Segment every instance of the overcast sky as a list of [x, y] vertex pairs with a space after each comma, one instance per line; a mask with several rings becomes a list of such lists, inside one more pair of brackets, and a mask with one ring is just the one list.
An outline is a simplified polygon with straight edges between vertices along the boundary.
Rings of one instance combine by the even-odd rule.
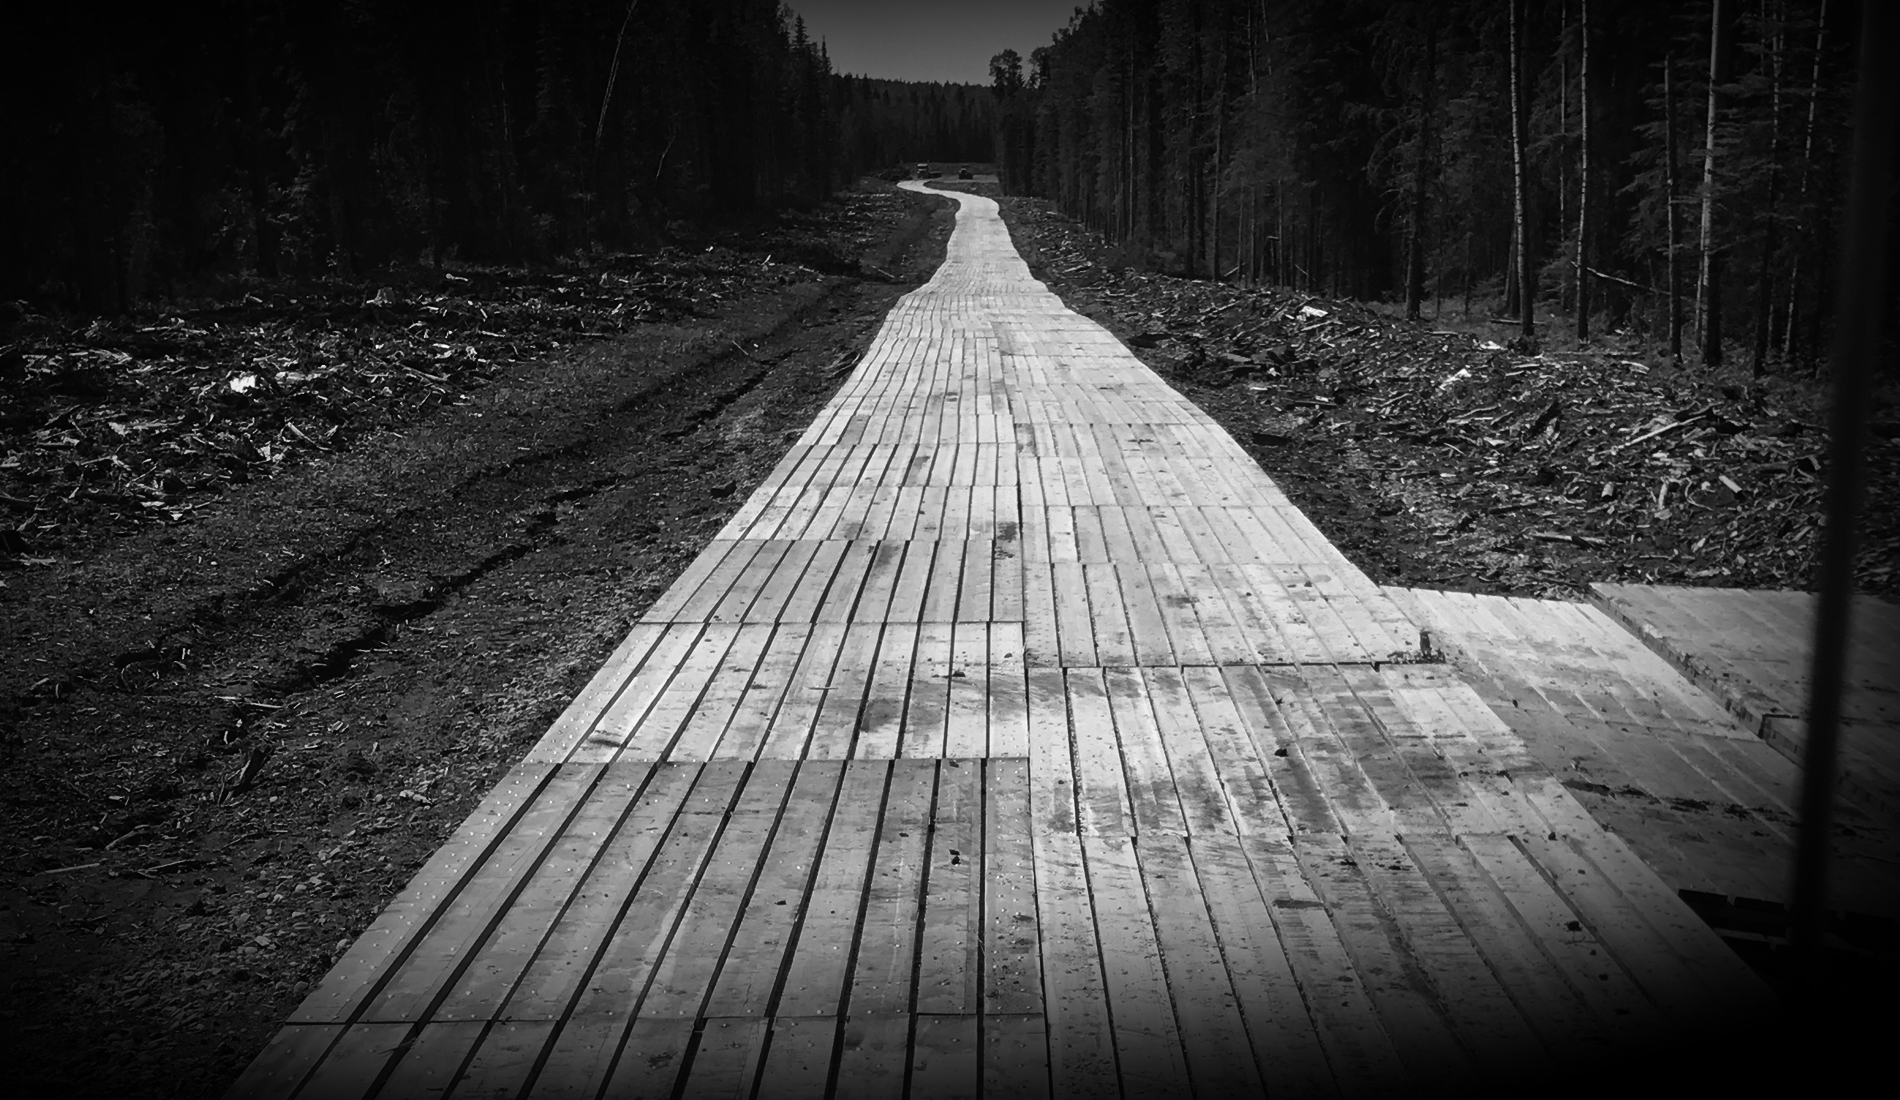
[[1089, 0], [785, 0], [805, 20], [809, 35], [825, 40], [834, 71], [887, 78], [988, 84], [988, 59], [1008, 47], [1024, 57], [1026, 76], [1029, 51], [1049, 43], [1054, 32], [1067, 24], [1075, 8]]

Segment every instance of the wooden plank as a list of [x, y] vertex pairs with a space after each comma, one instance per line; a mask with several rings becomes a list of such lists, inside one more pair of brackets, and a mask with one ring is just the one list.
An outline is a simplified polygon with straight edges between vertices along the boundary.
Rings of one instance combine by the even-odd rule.
[[[1231, 701], [1255, 747], [1256, 755], [1269, 772], [1280, 811], [1294, 834], [1338, 835], [1343, 831], [1318, 774], [1309, 764], [1304, 749], [1279, 701], [1295, 706], [1296, 693], [1305, 692], [1305, 680], [1281, 671], [1244, 667], [1230, 667], [1220, 670]], [[1260, 832], [1272, 833], [1270, 821]]]
[[896, 1100], [904, 1095], [906, 1080], [905, 1070], [910, 1039], [911, 1019], [907, 1016], [852, 1016], [843, 1026], [834, 1095], [842, 1100]]
[[1087, 835], [1127, 835], [1134, 830], [1134, 820], [1104, 676], [1100, 669], [1068, 669], [1066, 679], [1067, 697], [1076, 781], [1077, 825]]
[[982, 930], [982, 885], [983, 849], [982, 826], [983, 804], [981, 760], [946, 759], [942, 764], [931, 818], [928, 862], [925, 871], [922, 925], [914, 1002], [916, 1013], [966, 1017], [979, 1011], [980, 957]]
[[1691, 1020], [1716, 1006], [1688, 967], [1645, 920], [1640, 909], [1595, 867], [1562, 841], [1531, 835], [1514, 838], [1521, 849], [1557, 889], [1568, 906], [1579, 914], [1580, 921], [1658, 1006], [1669, 1023]]
[[[1173, 663], [1184, 665], [1203, 665], [1253, 660], [1253, 654], [1229, 619], [1224, 602], [1199, 575], [1182, 571], [1199, 567], [1181, 567], [1165, 561], [1141, 566], [1147, 577], [1147, 586], [1175, 657]], [[1219, 605], [1221, 611], [1204, 622], [1198, 606], [1210, 598]], [[1196, 588], [1196, 580], [1202, 581], [1202, 587]], [[1225, 623], [1226, 634], [1220, 633]]]
[[1048, 561], [1055, 563], [1076, 563], [1082, 561], [1076, 535], [1076, 507], [1058, 507], [1052, 505], [1047, 509], [1044, 519], [1044, 532], [1048, 542]]
[[683, 622], [705, 621], [736, 584], [759, 554], [775, 544], [767, 539], [748, 539], [735, 545], [706, 576], [705, 580], [689, 599], [680, 604], [670, 617], [670, 621]]
[[891, 766], [885, 761], [852, 761], [847, 763], [816, 873], [804, 904], [796, 940], [792, 943], [778, 1001], [771, 1011], [780, 1016], [836, 1018], [842, 1013], [843, 997], [852, 957], [852, 943], [860, 927], [860, 913], [883, 814]]
[[475, 869], [485, 866], [511, 835], [517, 821], [539, 803], [543, 787], [558, 774], [565, 776], [579, 769], [542, 764], [520, 764], [493, 789], [445, 845], [438, 849], [419, 873], [290, 1015], [289, 1024], [345, 1023], [355, 1019], [362, 1004], [379, 991], [389, 971], [433, 925], [442, 909], [461, 895]]
[[591, 1017], [624, 1018], [633, 1015], [655, 966], [664, 953], [702, 871], [713, 854], [730, 809], [739, 796], [743, 767], [717, 763], [704, 766], [696, 783], [631, 897], [622, 897], [612, 931], [580, 980], [579, 992], [572, 998], [569, 1019]]
[[1144, 669], [1142, 676], [1153, 715], [1153, 719], [1188, 833], [1231, 832], [1236, 829], [1228, 801], [1198, 716], [1187, 691], [1182, 668]]
[[988, 624], [963, 622], [955, 625], [952, 640], [950, 666], [946, 674], [948, 681], [948, 706], [944, 747], [944, 755], [951, 757], [981, 757], [988, 754], [989, 630]]
[[292, 1095], [348, 1028], [346, 1024], [298, 1024], [292, 1023], [279, 1029], [256, 1056], [248, 1063], [226, 1094], [234, 1100]]
[[[1218, 669], [1199, 667], [1180, 670], [1180, 682], [1194, 708], [1194, 725], [1205, 743], [1232, 816], [1231, 820], [1234, 831], [1281, 835], [1289, 828], [1255, 740], [1250, 736]], [[1210, 828], [1198, 832], [1225, 831], [1216, 826], [1211, 805], [1204, 811]]]
[[890, 786], [875, 851], [848, 994], [848, 1017], [900, 1015], [910, 1010], [917, 956], [920, 885], [936, 784], [937, 761], [903, 760], [894, 762]]
[[860, 589], [854, 616], [863, 621], [885, 621], [889, 618], [904, 621], [905, 615], [891, 615], [892, 605], [906, 553], [911, 544], [898, 541], [886, 541], [876, 544], [871, 553], [865, 579]]
[[[1557, 892], [1535, 864], [1508, 836], [1465, 836], [1457, 840], [1498, 891], [1549, 962], [1549, 974], [1558, 979], [1586, 1006], [1593, 1018], [1590, 1026], [1580, 1026], [1574, 1036], [1587, 1043], [1598, 1035], [1611, 1035], [1618, 1045], [1633, 1044], [1662, 1026], [1662, 1018], [1608, 947], [1583, 924], [1580, 914]], [[1557, 1018], [1558, 1010], [1545, 1010], [1537, 1019]]]
[[852, 755], [867, 688], [872, 675], [882, 625], [874, 622], [853, 622], [848, 627], [829, 680], [805, 755], [809, 759], [845, 759]]
[[1031, 783], [1032, 817], [1039, 832], [1073, 833], [1077, 826], [1076, 781], [1072, 752], [1066, 681], [1062, 670], [1053, 668], [1030, 668], [1025, 675], [1028, 687], [1029, 761]]
[[[811, 761], [800, 766], [782, 813], [778, 817], [765, 855], [706, 1002], [704, 1016], [726, 1018], [766, 1016], [818, 863], [817, 856], [833, 813], [845, 767], [842, 761]], [[646, 1012], [659, 1015], [659, 1008], [649, 1007]]]
[[[1342, 1092], [1352, 1095], [1381, 1095], [1398, 1087], [1407, 1077], [1407, 1068], [1366, 987], [1364, 974], [1354, 963], [1340, 932], [1301, 866], [1287, 837], [1252, 835], [1239, 840], [1293, 973], [1306, 993], [1305, 1001], [1329, 1064]], [[1215, 842], [1197, 839], [1196, 845]]]
[[1098, 507], [1076, 507], [1072, 513], [1074, 521], [1077, 557], [1080, 562], [1087, 564], [1098, 564], [1110, 562], [1111, 558]]
[[1094, 662], [1105, 667], [1131, 667], [1137, 664], [1133, 640], [1115, 569], [1111, 564], [1091, 564], [1083, 566], [1087, 595]]
[[839, 1022], [836, 1017], [795, 1017], [779, 1016], [771, 1021], [771, 1036], [760, 1080], [762, 1090], [772, 1097], [787, 1100], [820, 1100], [827, 1094], [832, 1056], [838, 1042]]
[[907, 758], [943, 756], [948, 716], [950, 679], [954, 626], [946, 622], [926, 622], [919, 625], [916, 651], [911, 668], [910, 686], [906, 704], [901, 753]]
[[[461, 1068], [470, 1057], [488, 1025], [478, 1021], [428, 1022], [408, 1040], [393, 1068], [379, 1090], [380, 1096], [421, 1096], [445, 1092], [456, 1083]], [[316, 1088], [313, 1080], [300, 1095], [331, 1095], [339, 1098], [361, 1096], [353, 1080], [349, 1087], [331, 1091]]]
[[[1245, 1028], [1248, 1065], [1255, 1067], [1269, 1095], [1320, 1096], [1336, 1090], [1318, 1032], [1308, 1011], [1273, 920], [1237, 838], [1216, 834], [1193, 837], [1186, 845], [1198, 891], [1204, 902], [1228, 985]], [[1144, 850], [1144, 867], [1154, 857]]]
[[1045, 1100], [1049, 1095], [1050, 1056], [1045, 1020], [1041, 1014], [1003, 1015], [986, 1013], [982, 1021], [982, 1095], [988, 1100]]
[[911, 1041], [911, 1060], [908, 1095], [919, 1100], [976, 1100], [980, 1084], [978, 1022], [975, 1016], [950, 1016], [919, 1013], [915, 1021], [915, 1031]]
[[570, 749], [581, 741], [592, 728], [600, 714], [631, 679], [657, 643], [670, 630], [665, 624], [641, 624], [635, 625], [585, 687], [578, 693], [539, 741], [530, 755], [531, 759], [557, 762], [565, 759]]
[[935, 557], [939, 550], [939, 544], [933, 541], [915, 540], [907, 544], [897, 583], [893, 591], [886, 622], [920, 622], [925, 620], [925, 602], [929, 592]]
[[657, 962], [639, 1009], [642, 1016], [699, 1016], [748, 900], [765, 852], [778, 824], [795, 773], [791, 763], [769, 759], [753, 768], [701, 873], [676, 932]]
[[707, 758], [750, 759], [757, 755], [767, 736], [772, 721], [790, 689], [812, 633], [812, 626], [801, 624], [780, 624], [774, 629], [758, 664], [745, 684], [718, 741], [709, 751]]
[[[576, 892], [553, 923], [528, 966], [511, 989], [500, 1016], [507, 1019], [552, 1021], [562, 1019], [617, 922], [622, 908], [640, 885], [700, 774], [698, 765], [660, 765], [627, 815], [620, 822]], [[732, 778], [728, 772], [715, 776], [722, 781]]]
[[1431, 987], [1393, 935], [1394, 916], [1377, 902], [1365, 877], [1342, 841], [1332, 837], [1296, 837], [1293, 848], [1303, 873], [1318, 894], [1342, 941], [1408, 1072], [1428, 1080], [1453, 1080], [1468, 1076], [1474, 1071], [1469, 1054], [1461, 1047], [1429, 992]]
[[617, 736], [622, 747], [618, 756], [633, 759], [662, 759], [671, 748], [679, 732], [696, 708], [738, 634], [740, 627], [724, 624], [712, 624], [707, 626], [684, 657], [672, 678], [654, 700], [650, 709], [623, 733], [614, 725], [610, 713], [590, 740], [598, 743]]
[[996, 623], [988, 626], [988, 657], [986, 687], [988, 754], [993, 757], [1023, 757], [1028, 756], [1030, 731], [1025, 674], [1023, 632], [1019, 623]]
[[817, 623], [841, 623], [871, 616], [857, 612], [858, 601], [871, 567], [878, 545], [865, 540], [850, 542], [840, 561], [838, 569], [813, 617]]
[[1197, 648], [1192, 637], [1186, 638], [1187, 650], [1177, 659], [1167, 622], [1159, 605], [1151, 574], [1139, 562], [1112, 566], [1122, 598], [1133, 646], [1135, 663], [1147, 666], [1165, 666], [1180, 663], [1208, 663], [1204, 644]]
[[719, 570], [729, 556], [743, 549], [743, 557], [749, 557], [756, 549], [758, 540], [741, 540], [735, 539], [716, 539], [691, 562], [687, 568], [647, 610], [641, 620], [646, 623], [666, 623], [676, 621], [684, 607], [715, 572]]
[[700, 1025], [689, 1063], [684, 1072], [684, 1080], [674, 1087], [683, 1100], [749, 1100], [758, 1079], [769, 1023], [765, 1019], [749, 1018], [735, 1019], [707, 1018]]
[[1104, 680], [1136, 830], [1143, 835], [1153, 832], [1182, 833], [1187, 829], [1176, 784], [1154, 715], [1146, 683], [1137, 669], [1109, 669], [1104, 671]]
[[556, 1024], [551, 1021], [528, 1021], [524, 1022], [501, 1022], [491, 1025], [462, 1071], [453, 1091], [455, 1096], [475, 1098], [511, 1098], [519, 1096], [526, 1088], [552, 1039]]
[[864, 759], [889, 759], [898, 755], [919, 628], [916, 623], [893, 623], [884, 627], [859, 720], [857, 740], [853, 753], [854, 757]]
[[772, 712], [759, 754], [763, 758], [784, 759], [801, 759], [809, 741], [847, 631], [844, 624], [820, 623], [811, 628], [803, 651], [789, 679], [778, 707]]
[[509, 906], [431, 1015], [435, 1020], [485, 1020], [494, 1018], [559, 918], [569, 905], [635, 802], [645, 794], [655, 766], [643, 763], [607, 766], [597, 784], [583, 796], [577, 813], [566, 825], [513, 904]]
[[717, 623], [737, 623], [746, 621], [753, 605], [777, 574], [788, 553], [797, 544], [785, 538], [766, 542], [720, 597], [711, 605], [706, 614], [707, 621]]
[[[1481, 1075], [1501, 1083], [1552, 1068], [1545, 1045], [1497, 976], [1496, 963], [1513, 961], [1505, 952], [1515, 946], [1520, 960], [1530, 962], [1535, 956], [1527, 941], [1512, 942], [1513, 927], [1499, 920], [1488, 925], [1484, 944], [1468, 922], [1486, 915], [1476, 904], [1489, 892], [1482, 889], [1460, 891], [1467, 923], [1462, 923], [1435, 887], [1454, 885], [1446, 876], [1433, 883], [1415, 864], [1411, 850], [1396, 839], [1373, 836], [1352, 837], [1347, 848], [1403, 939], [1407, 957], [1430, 984], [1445, 1019], [1475, 1058]], [[1555, 1030], [1578, 1023], [1573, 1015], [1546, 1021]], [[1428, 832], [1414, 839], [1425, 848], [1432, 838]], [[1455, 865], [1441, 862], [1439, 870], [1449, 872]], [[1475, 875], [1460, 885], [1477, 885]]]
[[774, 634], [774, 626], [769, 622], [743, 624], [712, 675], [698, 704], [669, 751], [672, 759], [699, 760], [709, 759], [722, 741], [736, 713], [745, 700]]
[[[581, 1047], [576, 1056], [550, 1057], [548, 1067], [536, 1081], [532, 1095], [541, 1098], [552, 1080], [572, 1081], [574, 1085], [562, 1087], [556, 1095], [595, 1096], [603, 1094], [613, 1096], [671, 1096], [693, 1037], [694, 1024], [692, 1020], [643, 1018], [635, 1020], [624, 1034], [624, 1045], [611, 1053], [618, 1056], [602, 1080], [594, 1076], [600, 1068], [588, 1064], [586, 1047]], [[582, 1067], [594, 1072], [582, 1077]], [[565, 1040], [572, 1025], [560, 1036]]]
[[664, 692], [682, 664], [697, 646], [704, 628], [695, 622], [670, 625], [637, 670], [597, 715], [595, 720], [561, 757], [578, 762], [601, 763], [613, 758], [628, 741], [655, 702]]
[[1080, 839], [1073, 833], [1037, 832], [1033, 837], [1038, 921], [1041, 939], [1042, 983], [1046, 1007], [1048, 1054], [1053, 1096], [1091, 1099], [1119, 1094], [1115, 1040], [1108, 1013], [1107, 989]]
[[1261, 1095], [1263, 1083], [1203, 893], [1184, 838], [1144, 835], [1139, 842], [1140, 868], [1153, 911], [1155, 933], [1177, 1019], [1186, 1062], [1197, 1092], [1220, 1096]]
[[475, 951], [533, 876], [556, 839], [575, 818], [582, 803], [602, 772], [598, 766], [567, 766], [554, 776], [531, 806], [496, 843], [490, 855], [470, 875], [455, 904], [429, 914], [434, 918], [408, 951], [382, 976], [386, 979], [356, 1017], [359, 1021], [392, 1022], [422, 1020], [458, 979]]
[[1104, 976], [1123, 1092], [1130, 1095], [1177, 1096], [1190, 1093], [1181, 1035], [1161, 963], [1160, 951], [1146, 891], [1141, 880], [1133, 840], [1122, 836], [1085, 836], [1080, 840], [1087, 863], [1091, 899], [1104, 962]]
[[1061, 662], [1059, 623], [1052, 570], [1047, 563], [1026, 560], [1023, 564], [1024, 590], [1024, 612], [1023, 617], [1025, 662], [1031, 666], [1059, 666]]
[[921, 621], [952, 622], [957, 620], [958, 599], [963, 570], [962, 563], [969, 544], [960, 538], [946, 537], [937, 543], [936, 555], [925, 591], [920, 617]]

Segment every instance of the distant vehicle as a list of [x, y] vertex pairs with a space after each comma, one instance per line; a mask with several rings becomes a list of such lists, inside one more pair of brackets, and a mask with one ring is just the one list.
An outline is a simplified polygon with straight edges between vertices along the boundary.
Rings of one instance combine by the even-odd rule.
[[921, 162], [917, 165], [916, 172], [917, 178], [922, 179], [933, 178], [936, 173], [932, 172], [928, 163]]
[[959, 167], [958, 176], [959, 180], [969, 180], [973, 179], [973, 174], [971, 170], [968, 166]]

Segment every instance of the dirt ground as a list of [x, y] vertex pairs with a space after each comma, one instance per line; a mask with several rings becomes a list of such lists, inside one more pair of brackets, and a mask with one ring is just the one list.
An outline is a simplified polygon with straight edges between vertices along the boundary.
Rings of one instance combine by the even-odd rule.
[[0, 1035], [16, 1096], [218, 1096], [307, 990], [566, 705], [635, 620], [756, 486], [851, 370], [888, 307], [938, 266], [953, 218], [952, 204], [884, 189], [835, 213], [864, 247], [846, 272], [807, 266], [645, 319], [577, 333], [455, 382], [441, 400], [411, 403], [347, 445], [340, 440], [249, 484], [199, 487], [189, 509], [159, 508], [157, 517], [67, 506], [79, 493], [38, 503], [51, 544], [0, 573]]

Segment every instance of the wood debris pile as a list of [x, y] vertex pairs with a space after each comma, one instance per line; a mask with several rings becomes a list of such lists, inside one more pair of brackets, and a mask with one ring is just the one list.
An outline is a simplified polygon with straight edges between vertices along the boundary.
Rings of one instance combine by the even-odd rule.
[[79, 324], [31, 315], [0, 337], [0, 566], [41, 565], [83, 533], [183, 520], [233, 484], [268, 475], [303, 456], [345, 448], [370, 433], [412, 422], [433, 406], [456, 403], [515, 362], [542, 360], [579, 341], [610, 337], [634, 326], [716, 315], [729, 299], [830, 274], [856, 273], [859, 254], [902, 198], [892, 193], [863, 193], [774, 223], [636, 254], [590, 257], [545, 270], [459, 266], [418, 287], [336, 282], [304, 287], [261, 287], [234, 303]]
[[[1808, 588], [1822, 515], [1827, 460], [1824, 387], [1805, 374], [1764, 378], [1677, 368], [1614, 338], [1578, 351], [1527, 353], [1503, 345], [1504, 325], [1403, 322], [1395, 309], [1135, 271], [1104, 263], [1097, 243], [1073, 223], [1032, 200], [1006, 200], [1013, 233], [1041, 276], [1076, 306], [1110, 323], [1141, 356], [1230, 429], [1342, 548], [1382, 581], [1543, 595], [1575, 594], [1592, 579], [1763, 588]], [[1900, 592], [1900, 424], [1877, 412], [1867, 455], [1870, 492], [1856, 574], [1861, 591], [1891, 597]]]

